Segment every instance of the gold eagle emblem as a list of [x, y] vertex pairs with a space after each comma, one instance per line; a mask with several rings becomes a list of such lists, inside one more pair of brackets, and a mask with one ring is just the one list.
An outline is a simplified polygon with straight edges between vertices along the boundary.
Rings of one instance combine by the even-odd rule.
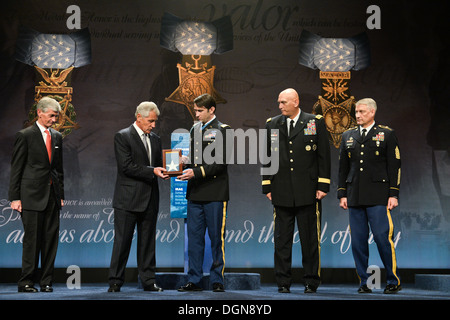
[[44, 81], [40, 81], [39, 84], [44, 87], [55, 87], [59, 88], [66, 87], [67, 85], [66, 79], [74, 67], [73, 66], [66, 69], [61, 70], [59, 69], [54, 70], [50, 69], [50, 74], [44, 69], [43, 69], [39, 67], [35, 66], [36, 69], [42, 77]]

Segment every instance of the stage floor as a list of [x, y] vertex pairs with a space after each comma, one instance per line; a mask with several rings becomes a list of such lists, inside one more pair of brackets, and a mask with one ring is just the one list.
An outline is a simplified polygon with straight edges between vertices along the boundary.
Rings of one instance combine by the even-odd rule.
[[357, 294], [358, 286], [347, 284], [322, 284], [315, 294], [305, 294], [303, 286], [295, 283], [291, 288], [291, 293], [278, 293], [276, 284], [261, 284], [261, 288], [254, 290], [227, 290], [221, 293], [217, 293], [207, 290], [199, 292], [180, 292], [172, 289], [161, 292], [145, 292], [138, 288], [138, 283], [126, 283], [118, 293], [107, 293], [108, 285], [104, 283], [81, 284], [81, 289], [68, 289], [65, 284], [58, 283], [54, 286], [54, 293], [17, 293], [17, 284], [0, 284], [0, 300], [18, 300], [22, 301], [27, 300], [140, 300], [170, 301], [217, 300], [262, 300], [266, 301], [313, 300], [450, 300], [450, 293], [443, 291], [435, 291], [414, 288], [414, 284], [402, 284], [403, 289], [398, 294], [383, 294], [383, 289], [374, 289], [372, 294]]

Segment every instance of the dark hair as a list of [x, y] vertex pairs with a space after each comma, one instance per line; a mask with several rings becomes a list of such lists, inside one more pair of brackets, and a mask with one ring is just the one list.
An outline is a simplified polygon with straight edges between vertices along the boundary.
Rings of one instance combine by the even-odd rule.
[[203, 94], [194, 99], [194, 103], [199, 107], [204, 107], [208, 109], [212, 108], [210, 107], [215, 107], [216, 109], [216, 102], [215, 100], [210, 94], [206, 93], [204, 94]]

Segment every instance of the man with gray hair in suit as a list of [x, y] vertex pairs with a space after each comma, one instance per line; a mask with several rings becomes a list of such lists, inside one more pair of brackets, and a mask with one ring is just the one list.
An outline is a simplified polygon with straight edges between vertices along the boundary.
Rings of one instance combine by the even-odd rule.
[[59, 211], [63, 205], [64, 193], [64, 186], [62, 136], [60, 132], [56, 131], [52, 127], [58, 120], [61, 109], [59, 102], [50, 97], [44, 97], [36, 104], [38, 120], [32, 125], [22, 130], [17, 133], [11, 162], [11, 173], [9, 189], [9, 198], [11, 202], [11, 208], [21, 213], [21, 217], [24, 228], [22, 264], [22, 272], [18, 284], [18, 291], [31, 293], [39, 291], [34, 287], [34, 282], [37, 275], [39, 259], [41, 260], [41, 273], [39, 281], [41, 292], [52, 292], [53, 273], [59, 238]]
[[146, 101], [138, 105], [135, 113], [136, 121], [130, 126], [117, 132], [114, 138], [114, 146], [117, 165], [117, 176], [113, 200], [114, 214], [114, 226], [115, 234], [109, 274], [109, 287], [108, 292], [119, 292], [124, 282], [125, 269], [130, 251], [134, 230], [137, 224], [137, 262], [139, 275], [145, 291], [164, 291], [155, 284], [155, 243], [156, 225], [159, 206], [159, 199], [158, 178], [167, 179], [166, 171], [162, 166], [161, 139], [152, 131], [155, 127], [160, 112], [155, 103]]

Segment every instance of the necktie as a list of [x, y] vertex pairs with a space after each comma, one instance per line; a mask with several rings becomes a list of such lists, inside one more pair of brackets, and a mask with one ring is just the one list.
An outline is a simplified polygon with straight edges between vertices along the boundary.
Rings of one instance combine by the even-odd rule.
[[44, 132], [46, 133], [47, 137], [46, 136], [46, 140], [45, 142], [48, 155], [49, 159], [50, 162], [51, 160], [51, 137], [49, 132], [47, 128]]
[[150, 148], [148, 144], [148, 140], [147, 139], [148, 135], [144, 133], [142, 136], [143, 138], [143, 142], [146, 150], [150, 165], [151, 165], [151, 153]]
[[362, 140], [364, 140], [366, 136], [366, 132], [367, 130], [366, 129], [362, 129], [362, 135], [361, 133]]
[[289, 137], [291, 137], [294, 129], [294, 120], [290, 120], [289, 135]]

